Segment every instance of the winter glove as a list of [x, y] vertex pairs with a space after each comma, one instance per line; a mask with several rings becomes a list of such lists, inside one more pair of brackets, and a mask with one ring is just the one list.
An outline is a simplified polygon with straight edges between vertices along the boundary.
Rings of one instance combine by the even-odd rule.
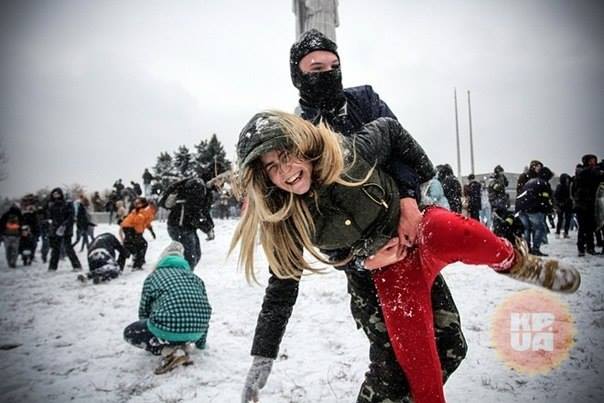
[[258, 398], [259, 390], [264, 387], [270, 374], [274, 360], [275, 359], [258, 356], [254, 356], [253, 361], [246, 378], [242, 394], [242, 403], [258, 402]]
[[65, 225], [62, 225], [58, 227], [55, 233], [57, 237], [63, 237], [65, 233], [66, 228]]

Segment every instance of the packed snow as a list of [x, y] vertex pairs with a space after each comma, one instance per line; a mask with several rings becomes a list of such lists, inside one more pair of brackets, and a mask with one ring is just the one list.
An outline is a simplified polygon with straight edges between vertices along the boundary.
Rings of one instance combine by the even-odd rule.
[[[67, 260], [61, 262], [58, 272], [49, 273], [39, 256], [32, 266], [8, 269], [3, 252], [0, 259], [0, 394], [2, 402], [217, 402], [239, 402], [243, 383], [251, 361], [249, 352], [267, 277], [264, 256], [257, 257], [261, 286], [247, 285], [234, 257], [225, 257], [236, 220], [216, 220], [216, 240], [206, 241], [201, 233], [203, 256], [195, 272], [204, 279], [213, 309], [207, 350], [193, 352], [194, 365], [178, 368], [164, 375], [152, 374], [160, 359], [126, 343], [122, 337], [123, 328], [137, 319], [138, 303], [143, 282], [169, 238], [164, 223], [156, 223], [157, 240], [148, 239], [147, 263], [143, 271], [132, 272], [128, 267], [122, 276], [106, 284], [79, 283]], [[497, 305], [514, 292], [532, 287], [482, 269], [457, 264], [445, 269], [444, 273], [459, 308], [469, 349], [467, 357], [446, 385], [447, 402], [603, 402], [604, 394], [601, 378], [604, 371], [604, 293], [602, 289], [604, 274], [604, 257], [598, 256], [576, 257], [575, 232], [571, 239], [559, 240], [550, 235], [550, 242], [542, 250], [579, 267], [584, 279], [577, 294], [559, 296], [569, 307], [576, 326], [575, 343], [566, 361], [546, 375], [527, 375], [514, 371], [498, 359], [490, 335], [491, 321]], [[299, 297], [267, 385], [260, 393], [260, 402], [354, 402], [368, 364], [368, 344], [362, 331], [357, 330], [349, 312], [345, 275], [330, 268], [325, 274], [305, 277], [302, 281]], [[117, 233], [117, 226], [100, 224], [95, 231]], [[78, 254], [86, 270], [85, 252]]]

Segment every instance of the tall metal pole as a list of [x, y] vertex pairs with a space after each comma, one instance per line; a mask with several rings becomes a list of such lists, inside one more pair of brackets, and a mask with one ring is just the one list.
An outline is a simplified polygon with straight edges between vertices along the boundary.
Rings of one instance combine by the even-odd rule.
[[455, 118], [456, 137], [457, 153], [457, 176], [461, 179], [461, 167], [460, 146], [459, 130], [458, 117], [458, 112], [457, 103], [456, 88], [454, 88], [454, 96]]
[[468, 101], [469, 125], [470, 148], [471, 168], [471, 173], [475, 175], [474, 154], [473, 139], [472, 122], [471, 107], [470, 92], [469, 90], [467, 91]]

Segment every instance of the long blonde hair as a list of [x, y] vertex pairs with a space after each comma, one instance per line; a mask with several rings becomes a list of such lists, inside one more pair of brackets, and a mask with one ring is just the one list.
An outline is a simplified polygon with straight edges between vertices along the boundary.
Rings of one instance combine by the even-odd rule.
[[[248, 282], [257, 282], [253, 263], [255, 248], [258, 236], [271, 269], [277, 277], [299, 279], [303, 271], [318, 272], [323, 269], [314, 268], [303, 258], [303, 248], [307, 250], [319, 261], [328, 264], [334, 263], [325, 259], [312, 244], [312, 235], [315, 229], [311, 213], [301, 196], [278, 189], [272, 184], [258, 158], [238, 172], [238, 183], [241, 191], [246, 195], [248, 204], [232, 238], [229, 253], [240, 243], [239, 264], [244, 267], [245, 275]], [[281, 130], [288, 140], [288, 150], [295, 159], [312, 161], [312, 187], [329, 185], [335, 183], [347, 186], [356, 186], [364, 182], [371, 174], [371, 170], [366, 178], [356, 182], [343, 179], [345, 171], [345, 160], [341, 136], [333, 132], [322, 121], [317, 127], [294, 114], [269, 110], [268, 114], [277, 121]]]

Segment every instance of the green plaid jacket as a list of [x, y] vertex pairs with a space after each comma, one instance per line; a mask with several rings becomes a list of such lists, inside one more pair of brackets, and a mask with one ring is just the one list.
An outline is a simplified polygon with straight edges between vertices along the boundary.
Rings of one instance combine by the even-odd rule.
[[174, 342], [195, 342], [198, 348], [204, 348], [205, 344], [212, 310], [206, 294], [204, 282], [190, 270], [189, 266], [184, 258], [177, 256], [168, 256], [159, 262], [155, 271], [148, 276], [144, 282], [139, 309], [139, 319], [146, 320], [149, 330], [157, 337], [163, 340]]

